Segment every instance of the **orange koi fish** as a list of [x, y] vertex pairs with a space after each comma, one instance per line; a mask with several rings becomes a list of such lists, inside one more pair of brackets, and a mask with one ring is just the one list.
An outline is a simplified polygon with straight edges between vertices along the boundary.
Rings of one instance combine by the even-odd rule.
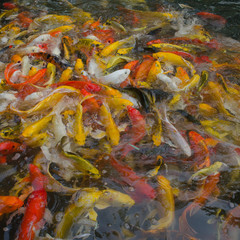
[[131, 72], [127, 79], [123, 82], [120, 85], [121, 88], [125, 87], [130, 84], [132, 85], [136, 85], [135, 84], [133, 80], [132, 73], [131, 75], [132, 71], [134, 74], [136, 67], [137, 69], [138, 63], [139, 65], [139, 60], [136, 60], [132, 61], [128, 63], [124, 66], [124, 69], [129, 69]]
[[189, 141], [194, 155], [193, 154], [194, 166], [195, 170], [201, 169], [201, 168], [205, 167], [209, 167], [211, 163], [210, 161], [209, 152], [207, 145], [204, 138], [201, 135], [194, 131], [189, 131], [188, 134]]
[[0, 154], [3, 155], [7, 155], [15, 152], [22, 151], [25, 149], [25, 146], [17, 142], [11, 141], [5, 141], [0, 143]]
[[137, 67], [134, 75], [134, 79], [135, 83], [140, 82], [146, 80], [146, 79], [151, 68], [153, 63], [154, 63], [155, 59], [151, 56], [145, 55], [147, 56], [143, 56], [143, 60], [141, 64]]
[[29, 26], [33, 21], [32, 19], [27, 16], [28, 14], [28, 12], [22, 12], [18, 14], [18, 18], [23, 28], [28, 28]]
[[190, 212], [190, 216], [198, 211], [204, 204], [207, 199], [213, 191], [217, 189], [217, 184], [219, 181], [220, 173], [216, 173], [218, 174], [211, 175], [206, 178], [204, 182], [204, 184], [201, 191], [199, 195], [194, 201], [194, 202], [189, 205], [183, 212], [180, 218], [179, 219], [179, 228], [181, 232], [190, 234], [191, 235], [197, 234], [195, 233], [197, 232], [193, 229], [191, 227], [188, 223], [187, 220], [187, 213]]
[[0, 196], [0, 216], [6, 213], [8, 213], [12, 212], [21, 207], [24, 203], [20, 198], [13, 196]]
[[15, 89], [20, 89], [24, 86], [28, 84], [34, 84], [44, 82], [45, 80], [46, 68], [38, 70], [33, 76], [21, 76], [26, 79], [26, 81], [19, 83], [15, 83], [11, 81], [11, 76], [15, 73], [13, 72], [19, 71], [13, 67], [17, 64], [11, 63], [9, 64], [8, 64], [4, 72], [5, 77], [7, 84], [8, 84]]
[[61, 82], [54, 84], [51, 85], [52, 88], [55, 88], [61, 86], [68, 86], [73, 87], [77, 89], [84, 89], [88, 92], [93, 93], [98, 92], [102, 89], [101, 86], [95, 83], [94, 83], [87, 79], [84, 79], [84, 81], [73, 81]]
[[5, 141], [0, 143], [0, 164], [5, 164], [7, 161], [7, 155], [12, 153], [24, 151], [26, 147], [26, 146], [16, 142], [12, 141]]
[[[83, 109], [83, 113], [88, 112], [86, 111], [90, 112], [93, 111], [93, 112], [99, 109], [100, 106], [98, 101], [93, 97], [88, 99], [87, 99], [82, 103]], [[91, 95], [91, 93], [87, 91], [87, 90], [83, 88], [84, 89], [80, 89], [82, 95], [85, 96]]]

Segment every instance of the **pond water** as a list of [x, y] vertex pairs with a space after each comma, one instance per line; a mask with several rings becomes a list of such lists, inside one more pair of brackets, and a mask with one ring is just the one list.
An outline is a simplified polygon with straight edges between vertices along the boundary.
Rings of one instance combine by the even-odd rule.
[[239, 115], [240, 93], [240, 32], [240, 1], [199, 1], [110, 0], [38, 1], [20, 0], [1, 3], [0, 24], [0, 181], [0, 239], [76, 239], [145, 240], [182, 239], [219, 240], [240, 238], [240, 119]]

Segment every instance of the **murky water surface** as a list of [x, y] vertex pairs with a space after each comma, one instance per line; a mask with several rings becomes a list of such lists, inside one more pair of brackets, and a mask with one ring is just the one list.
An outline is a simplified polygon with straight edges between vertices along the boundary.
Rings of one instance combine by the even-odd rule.
[[156, 239], [234, 239], [240, 239], [240, 189], [240, 120], [239, 116], [240, 92], [240, 45], [239, 41], [240, 1], [155, 1], [151, 0], [51, 1], [37, 1], [19, 0], [12, 3], [1, 4], [0, 58], [0, 239], [100, 239], [123, 240]]

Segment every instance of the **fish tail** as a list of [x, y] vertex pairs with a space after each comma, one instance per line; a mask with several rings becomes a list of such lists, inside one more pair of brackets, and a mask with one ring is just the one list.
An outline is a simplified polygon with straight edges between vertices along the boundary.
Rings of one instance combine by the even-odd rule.
[[186, 233], [192, 236], [196, 234], [197, 232], [188, 224], [187, 217], [187, 213], [189, 212], [191, 217], [192, 213], [192, 212], [196, 206], [196, 204], [190, 204], [183, 212], [179, 219], [179, 228], [180, 232], [185, 233]]

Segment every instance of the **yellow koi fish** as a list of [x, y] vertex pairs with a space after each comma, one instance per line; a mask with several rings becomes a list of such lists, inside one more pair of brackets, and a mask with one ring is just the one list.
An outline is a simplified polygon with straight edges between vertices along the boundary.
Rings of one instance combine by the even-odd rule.
[[173, 53], [163, 52], [157, 52], [159, 53], [154, 53], [153, 56], [154, 58], [159, 60], [160, 62], [164, 62], [172, 64], [178, 66], [186, 67], [192, 71], [192, 73], [193, 75], [196, 71], [194, 67], [191, 63], [180, 56]]
[[37, 134], [43, 129], [47, 127], [48, 123], [52, 120], [53, 116], [53, 114], [51, 113], [47, 115], [41, 119], [28, 126], [23, 130], [22, 135], [23, 137], [28, 138], [29, 138]]
[[106, 129], [106, 133], [109, 140], [112, 145], [115, 146], [119, 144], [120, 136], [119, 130], [118, 129], [113, 119], [109, 109], [103, 104], [100, 108], [100, 118], [102, 123], [105, 127]]
[[75, 118], [74, 129], [74, 139], [78, 145], [79, 144], [81, 146], [85, 144], [86, 136], [86, 134], [84, 130], [83, 122], [82, 118], [83, 112], [83, 108], [80, 102], [77, 106]]
[[175, 207], [174, 199], [173, 190], [171, 186], [169, 181], [163, 176], [157, 176], [157, 180], [158, 184], [159, 185], [157, 189], [159, 194], [159, 200], [161, 203], [163, 208], [163, 212], [164, 216], [161, 218], [160, 219], [157, 224], [155, 224], [150, 227], [151, 229], [147, 231], [146, 232], [150, 234], [155, 234], [164, 229], [169, 227], [172, 223], [174, 219], [174, 215]]
[[66, 157], [74, 160], [76, 163], [75, 165], [78, 170], [91, 175], [91, 177], [98, 179], [100, 176], [100, 174], [97, 168], [93, 166], [90, 162], [79, 156], [74, 154], [62, 151], [62, 152], [64, 155]]
[[132, 37], [130, 37], [126, 39], [121, 40], [114, 42], [113, 43], [109, 45], [104, 48], [103, 49], [100, 54], [101, 57], [106, 57], [114, 53], [125, 44], [132, 45], [134, 46], [135, 45], [135, 41], [134, 37], [130, 36]]

